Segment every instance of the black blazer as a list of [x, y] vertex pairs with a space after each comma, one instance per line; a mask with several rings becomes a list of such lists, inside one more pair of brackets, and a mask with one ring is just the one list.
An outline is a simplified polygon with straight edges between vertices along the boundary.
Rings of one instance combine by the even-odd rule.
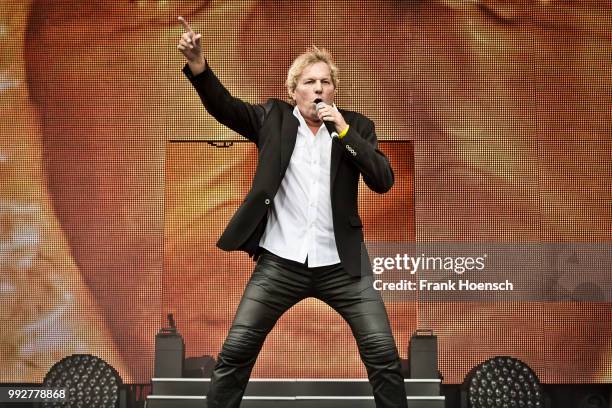
[[[250, 104], [232, 96], [221, 83], [209, 67], [201, 74], [194, 76], [187, 65], [182, 70], [198, 93], [207, 111], [218, 121], [256, 144], [258, 149], [258, 162], [250, 191], [228, 224], [217, 244], [223, 251], [242, 250], [256, 258], [259, 241], [265, 228], [268, 211], [278, 190], [287, 168], [295, 145], [299, 121], [293, 114], [294, 106], [277, 99], [270, 99], [264, 104]], [[341, 140], [336, 138], [332, 144], [331, 163], [331, 199], [333, 226], [337, 248], [342, 265], [350, 275], [356, 276], [372, 274], [366, 251], [360, 252], [363, 240], [362, 224], [357, 207], [358, 184], [360, 173], [368, 187], [375, 192], [383, 193], [389, 190], [394, 182], [394, 175], [388, 160], [384, 154], [378, 150], [373, 121], [353, 111], [339, 110], [349, 125], [349, 131]]]

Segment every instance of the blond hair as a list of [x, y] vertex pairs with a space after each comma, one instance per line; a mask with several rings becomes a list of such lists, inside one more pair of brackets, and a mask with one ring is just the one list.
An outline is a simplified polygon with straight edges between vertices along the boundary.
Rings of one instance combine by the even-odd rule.
[[338, 74], [338, 69], [330, 53], [324, 48], [319, 48], [313, 45], [300, 55], [295, 58], [287, 73], [286, 85], [289, 96], [289, 100], [293, 103], [295, 102], [291, 95], [296, 89], [298, 80], [307, 66], [320, 62], [324, 62], [329, 66], [331, 78], [334, 88], [337, 88], [339, 83]]

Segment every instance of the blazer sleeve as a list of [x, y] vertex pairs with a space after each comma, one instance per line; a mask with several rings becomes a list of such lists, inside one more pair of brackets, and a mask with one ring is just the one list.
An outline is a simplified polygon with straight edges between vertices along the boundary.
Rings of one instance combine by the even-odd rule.
[[341, 139], [334, 139], [343, 146], [345, 154], [359, 170], [366, 185], [372, 190], [378, 193], [384, 193], [390, 190], [394, 183], [394, 174], [388, 159], [378, 148], [377, 138], [374, 124], [370, 119], [366, 119], [366, 126], [360, 127], [350, 125], [347, 134]]
[[251, 104], [232, 96], [229, 91], [225, 88], [207, 63], [206, 69], [201, 73], [197, 75], [193, 75], [188, 65], [185, 65], [182, 71], [196, 90], [206, 110], [220, 123], [224, 125], [248, 139], [258, 144], [258, 132], [262, 125], [265, 117], [271, 108], [272, 103], [271, 99], [266, 105]]

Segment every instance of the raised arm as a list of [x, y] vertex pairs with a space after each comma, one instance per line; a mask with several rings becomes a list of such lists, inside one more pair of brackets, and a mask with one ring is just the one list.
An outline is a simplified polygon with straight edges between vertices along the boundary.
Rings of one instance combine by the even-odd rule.
[[181, 23], [184, 29], [184, 32], [181, 37], [177, 46], [177, 47], [184, 56], [190, 69], [194, 76], [196, 76], [203, 72], [206, 68], [206, 62], [202, 51], [201, 42], [201, 34], [195, 33], [183, 17], [178, 16], [178, 19]]
[[209, 67], [202, 51], [201, 42], [201, 34], [194, 32], [184, 18], [178, 17], [184, 29], [177, 47], [186, 59], [187, 65], [183, 71], [196, 90], [205, 108], [217, 121], [252, 141], [258, 144], [258, 133], [268, 109], [271, 107], [271, 103], [264, 105], [250, 104], [232, 96], [219, 80]]

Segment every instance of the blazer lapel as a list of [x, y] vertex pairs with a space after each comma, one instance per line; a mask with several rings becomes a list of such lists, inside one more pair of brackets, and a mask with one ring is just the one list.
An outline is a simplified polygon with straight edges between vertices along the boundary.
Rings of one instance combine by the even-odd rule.
[[287, 110], [282, 117], [280, 140], [280, 172], [281, 178], [284, 177], [287, 168], [293, 151], [295, 146], [299, 121], [293, 114], [291, 110]]
[[343, 158], [343, 149], [341, 143], [335, 140], [332, 141], [331, 164], [330, 187], [333, 187], [336, 176], [341, 162]]
[[[344, 155], [344, 151], [343, 146], [337, 139], [332, 141], [331, 166], [331, 172], [330, 187], [333, 187], [335, 180], [340, 164], [343, 159]], [[350, 113], [343, 110], [339, 109], [340, 112], [343, 116], [346, 121], [350, 126], [351, 120]]]

